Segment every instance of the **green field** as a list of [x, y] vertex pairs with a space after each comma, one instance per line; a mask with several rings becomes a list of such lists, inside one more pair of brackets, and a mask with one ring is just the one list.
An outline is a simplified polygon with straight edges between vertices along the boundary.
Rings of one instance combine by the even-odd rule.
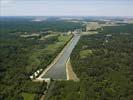
[[24, 99], [25, 100], [34, 100], [34, 98], [35, 94], [27, 93], [22, 93], [22, 95]]
[[[57, 36], [52, 36], [52, 38], [57, 37], [57, 41], [56, 41], [52, 44], [47, 45], [47, 47], [33, 52], [31, 54], [29, 62], [30, 62], [31, 66], [33, 66], [31, 65], [37, 66], [41, 64], [41, 62], [45, 62], [46, 63], [43, 64], [42, 68], [45, 68], [43, 66], [46, 66], [48, 63], [49, 62], [50, 64], [51, 60], [50, 60], [46, 62], [44, 61], [50, 57], [52, 57], [53, 60], [55, 56], [51, 56], [54, 55], [55, 55], [55, 53], [59, 52], [66, 43], [70, 40], [72, 36], [66, 36], [68, 35], [62, 36], [64, 35], [59, 35]], [[28, 69], [30, 67], [27, 67], [27, 71]]]

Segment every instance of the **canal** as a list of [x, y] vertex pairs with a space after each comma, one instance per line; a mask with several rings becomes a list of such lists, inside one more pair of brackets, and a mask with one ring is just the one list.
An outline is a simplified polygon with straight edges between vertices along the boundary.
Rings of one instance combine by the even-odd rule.
[[66, 63], [70, 56], [72, 52], [72, 51], [79, 40], [80, 39], [80, 35], [75, 35], [69, 43], [64, 49], [63, 53], [62, 54], [56, 63], [52, 66], [50, 70], [48, 70], [42, 78], [50, 78], [58, 80], [67, 79], [66, 68]]

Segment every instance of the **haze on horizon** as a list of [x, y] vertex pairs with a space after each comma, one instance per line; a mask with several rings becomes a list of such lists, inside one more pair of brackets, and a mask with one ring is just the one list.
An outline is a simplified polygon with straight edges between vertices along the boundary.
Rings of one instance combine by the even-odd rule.
[[0, 16], [133, 16], [133, 1], [131, 0], [0, 0]]

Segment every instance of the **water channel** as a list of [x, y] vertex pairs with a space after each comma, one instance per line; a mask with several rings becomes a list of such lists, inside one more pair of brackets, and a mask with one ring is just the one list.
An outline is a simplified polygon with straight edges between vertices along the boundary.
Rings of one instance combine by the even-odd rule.
[[50, 78], [59, 80], [66, 79], [67, 78], [66, 71], [66, 63], [70, 56], [72, 52], [72, 51], [79, 40], [80, 39], [80, 35], [75, 35], [69, 43], [64, 49], [63, 53], [60, 57], [56, 63], [56, 64], [53, 65], [49, 71], [48, 69], [48, 72], [41, 78]]

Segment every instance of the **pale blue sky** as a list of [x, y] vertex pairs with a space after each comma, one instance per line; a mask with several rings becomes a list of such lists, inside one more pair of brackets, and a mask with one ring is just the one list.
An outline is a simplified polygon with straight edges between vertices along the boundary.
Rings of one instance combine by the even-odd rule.
[[0, 0], [0, 16], [133, 16], [133, 0]]

